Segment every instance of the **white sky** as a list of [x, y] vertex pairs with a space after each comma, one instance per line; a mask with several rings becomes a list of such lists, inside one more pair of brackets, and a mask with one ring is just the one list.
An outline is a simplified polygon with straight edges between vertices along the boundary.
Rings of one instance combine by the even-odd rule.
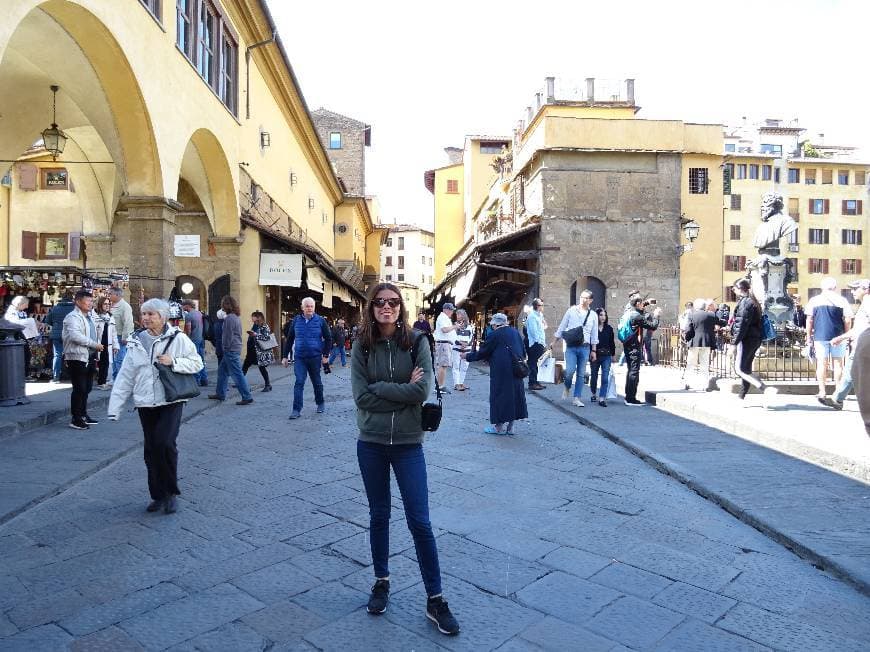
[[424, 171], [447, 164], [444, 146], [462, 146], [465, 134], [509, 134], [549, 75], [575, 80], [635, 78], [639, 117], [735, 124], [740, 117], [798, 119], [811, 137], [824, 131], [826, 142], [870, 147], [870, 130], [867, 122], [870, 0], [711, 0], [608, 1], [597, 3], [574, 0], [443, 0], [439, 2], [349, 1], [299, 3], [286, 0], [268, 0], [282, 39], [310, 109], [325, 107], [372, 124], [372, 144], [367, 157], [367, 192], [379, 196], [383, 220], [432, 224], [433, 202], [423, 183]]

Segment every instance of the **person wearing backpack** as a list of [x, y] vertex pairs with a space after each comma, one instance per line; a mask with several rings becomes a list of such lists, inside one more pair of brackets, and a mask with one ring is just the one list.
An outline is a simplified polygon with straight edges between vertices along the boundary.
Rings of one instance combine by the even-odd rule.
[[661, 307], [656, 307], [652, 314], [645, 313], [645, 300], [639, 295], [634, 295], [630, 300], [630, 307], [623, 315], [618, 325], [618, 337], [623, 344], [627, 365], [627, 373], [625, 387], [625, 406], [638, 406], [646, 404], [636, 398], [642, 361], [643, 334], [645, 330], [652, 331], [658, 329]]
[[596, 359], [596, 349], [598, 342], [598, 317], [591, 307], [593, 297], [591, 291], [585, 290], [581, 292], [579, 304], [568, 309], [555, 333], [555, 339], [563, 339], [565, 346], [565, 355], [566, 367], [564, 381], [563, 400], [570, 398], [572, 381], [575, 371], [577, 379], [574, 388], [573, 406], [584, 407], [581, 397], [587, 363]]

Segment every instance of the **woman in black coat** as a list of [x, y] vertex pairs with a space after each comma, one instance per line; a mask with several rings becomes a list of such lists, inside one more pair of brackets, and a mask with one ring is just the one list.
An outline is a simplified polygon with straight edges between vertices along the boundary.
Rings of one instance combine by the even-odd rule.
[[752, 294], [750, 280], [741, 277], [734, 285], [734, 290], [739, 299], [734, 315], [734, 321], [732, 325], [732, 343], [735, 347], [735, 370], [743, 382], [738, 397], [743, 400], [751, 385], [763, 391], [766, 399], [772, 394], [776, 393], [776, 389], [766, 387], [762, 380], [752, 373], [753, 361], [762, 341], [763, 333], [762, 319], [763, 311], [761, 304]]
[[508, 325], [507, 316], [502, 313], [496, 313], [489, 321], [494, 330], [476, 352], [461, 354], [467, 361], [488, 360], [490, 367], [490, 421], [492, 425], [484, 429], [486, 434], [511, 435], [514, 421], [528, 418], [523, 378], [516, 377], [512, 370], [512, 357], [524, 359], [524, 351], [522, 339], [518, 331]]

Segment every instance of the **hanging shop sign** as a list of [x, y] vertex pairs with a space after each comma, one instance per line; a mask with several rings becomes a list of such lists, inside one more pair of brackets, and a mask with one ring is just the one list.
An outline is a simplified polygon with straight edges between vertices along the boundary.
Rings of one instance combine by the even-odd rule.
[[174, 240], [174, 255], [177, 257], [190, 257], [199, 258], [201, 254], [200, 241], [200, 235], [175, 235]]
[[307, 275], [307, 281], [308, 289], [322, 294], [324, 290], [324, 278], [320, 269], [316, 267], [306, 267]]
[[302, 282], [303, 258], [302, 254], [260, 253], [260, 262], [259, 285], [264, 286], [273, 285], [287, 287], [300, 287]]

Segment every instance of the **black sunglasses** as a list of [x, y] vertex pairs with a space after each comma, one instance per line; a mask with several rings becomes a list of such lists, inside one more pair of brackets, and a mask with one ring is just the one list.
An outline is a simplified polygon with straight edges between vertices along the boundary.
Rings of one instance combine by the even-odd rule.
[[402, 299], [398, 298], [376, 298], [372, 300], [372, 304], [377, 308], [381, 308], [388, 304], [392, 308], [398, 307], [402, 305]]

